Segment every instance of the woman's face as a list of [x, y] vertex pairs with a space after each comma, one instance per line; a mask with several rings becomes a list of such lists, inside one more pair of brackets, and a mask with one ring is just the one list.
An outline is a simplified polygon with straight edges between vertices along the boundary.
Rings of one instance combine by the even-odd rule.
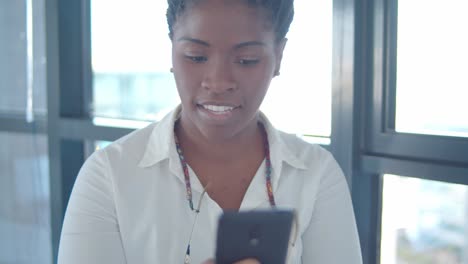
[[176, 21], [172, 43], [172, 50], [173, 70], [182, 105], [181, 121], [184, 128], [193, 130], [208, 138], [231, 138], [251, 128], [255, 128], [257, 123], [256, 116], [261, 103], [268, 89], [271, 80], [279, 69], [285, 41], [279, 43], [275, 42], [275, 35], [270, 22], [262, 8], [248, 6], [244, 1], [204, 0], [188, 8]]

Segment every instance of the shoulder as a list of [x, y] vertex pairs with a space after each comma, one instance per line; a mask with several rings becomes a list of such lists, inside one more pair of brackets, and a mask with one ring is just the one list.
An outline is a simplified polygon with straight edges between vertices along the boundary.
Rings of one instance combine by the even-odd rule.
[[94, 151], [86, 160], [81, 170], [90, 171], [88, 170], [94, 171], [98, 170], [102, 171], [119, 165], [129, 166], [133, 165], [136, 166], [138, 162], [144, 154], [145, 147], [150, 137], [152, 132], [157, 125], [157, 123], [153, 123], [145, 127], [134, 131], [109, 144], [101, 149]]
[[282, 173], [296, 175], [302, 177], [295, 177], [296, 181], [298, 178], [302, 184], [302, 188], [306, 188], [311, 191], [311, 193], [319, 194], [323, 190], [328, 189], [337, 184], [341, 185], [346, 183], [346, 179], [341, 168], [331, 153], [321, 145], [307, 142], [295, 135], [279, 132], [279, 136], [282, 142], [283, 148], [288, 150], [282, 152], [291, 157], [284, 157], [284, 158], [290, 166], [285, 167]]
[[119, 139], [113, 142], [101, 150], [112, 159], [123, 159], [121, 158], [139, 160], [143, 155], [147, 145], [154, 131], [158, 126], [157, 121], [143, 128], [138, 129]]
[[326, 149], [322, 146], [318, 144], [308, 142], [296, 135], [278, 131], [278, 134], [284, 144], [288, 148], [290, 152], [300, 160], [307, 164], [314, 163], [319, 163], [324, 164], [324, 162], [335, 162], [333, 155]]
[[161, 121], [155, 122], [143, 128], [137, 130], [119, 139], [108, 146], [103, 151], [108, 157], [110, 162], [116, 163], [120, 161], [126, 164], [137, 166], [142, 162], [147, 165], [157, 160], [161, 160], [167, 158], [169, 151], [169, 144], [174, 141], [173, 136], [174, 124], [177, 119], [180, 108], [176, 108], [175, 110], [165, 116]]

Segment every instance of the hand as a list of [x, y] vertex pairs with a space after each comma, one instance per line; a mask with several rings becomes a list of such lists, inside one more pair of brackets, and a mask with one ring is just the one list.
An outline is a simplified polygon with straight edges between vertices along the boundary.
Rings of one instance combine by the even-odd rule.
[[[249, 258], [251, 259], [246, 259], [239, 261], [235, 263], [232, 264], [261, 264], [260, 262], [255, 259]], [[211, 260], [208, 260], [202, 263], [203, 264], [215, 264], [214, 260], [213, 259], [209, 259]]]

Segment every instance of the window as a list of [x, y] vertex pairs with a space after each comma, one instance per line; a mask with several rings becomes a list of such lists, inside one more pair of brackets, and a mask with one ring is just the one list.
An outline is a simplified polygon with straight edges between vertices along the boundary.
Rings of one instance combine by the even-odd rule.
[[[0, 1], [0, 34], [3, 38], [0, 42], [0, 78], [1, 82], [0, 89], [0, 112], [5, 112], [14, 113], [22, 115], [32, 115], [33, 111], [37, 114], [45, 114], [46, 108], [45, 69], [46, 71], [44, 21], [44, 0], [34, 1], [31, 0], [27, 1]], [[5, 39], [9, 41], [2, 41]]]
[[41, 116], [41, 123], [47, 111], [46, 102], [46, 75], [44, 5], [44, 0], [29, 0], [25, 1], [0, 1], [0, 138], [0, 263], [31, 263], [48, 264], [52, 263], [52, 254], [50, 205], [48, 144], [46, 136], [36, 134], [46, 126], [42, 123], [38, 124], [34, 116]]
[[468, 187], [464, 185], [447, 183], [393, 175], [385, 175], [383, 185], [382, 228], [381, 235], [382, 239], [381, 246], [380, 264], [409, 263], [415, 264], [430, 263], [451, 264], [466, 263], [466, 250], [468, 226], [467, 212], [468, 208]]
[[47, 148], [47, 139], [43, 136], [0, 132], [0, 166], [1, 170], [0, 179], [0, 231], [0, 263], [31, 263], [48, 264], [52, 262], [51, 256], [52, 246], [50, 239], [51, 235], [49, 178]]
[[[434, 0], [398, 1], [397, 70], [396, 130], [400, 132], [468, 137], [468, 105], [465, 101], [468, 97], [468, 85], [465, 78], [466, 74], [466, 61], [468, 61], [468, 34], [465, 34], [468, 21], [466, 14], [468, 3], [463, 0], [434, 1]], [[414, 18], [417, 12], [417, 19]]]
[[363, 147], [358, 149], [361, 165], [358, 173], [353, 176], [353, 182], [359, 184], [353, 195], [358, 208], [357, 214], [365, 262], [390, 264], [397, 263], [466, 263], [466, 209], [468, 177], [468, 125], [466, 115], [468, 109], [464, 100], [467, 94], [464, 88], [466, 82], [460, 75], [461, 63], [468, 58], [465, 48], [467, 39], [463, 33], [467, 20], [463, 12], [467, 10], [466, 1], [418, 1], [375, 0], [371, 13], [372, 23], [366, 24], [371, 34], [365, 35], [367, 39], [363, 41], [369, 61], [362, 60], [363, 71], [373, 68], [372, 72], [363, 74], [368, 90], [364, 91], [363, 98], [368, 101], [361, 105], [366, 110], [360, 135]]
[[[179, 99], [171, 71], [171, 44], [167, 35], [168, 31], [165, 14], [167, 7], [167, 2], [146, 0], [132, 1], [100, 1], [91, 1], [91, 31], [92, 55], [94, 111], [94, 116], [100, 118], [128, 119], [150, 121], [159, 120], [179, 103]], [[109, 5], [113, 5], [113, 12], [108, 12]]]
[[295, 1], [295, 16], [287, 36], [288, 40], [284, 54], [281, 69], [281, 75], [273, 79], [271, 86], [261, 108], [276, 127], [289, 133], [313, 136], [330, 137], [331, 129], [331, 116], [332, 40], [332, 20], [333, 10], [332, 1], [308, 0]]

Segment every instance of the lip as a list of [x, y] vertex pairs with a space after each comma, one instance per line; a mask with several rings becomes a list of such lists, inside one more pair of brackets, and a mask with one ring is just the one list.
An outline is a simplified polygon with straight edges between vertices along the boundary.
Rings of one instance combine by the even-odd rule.
[[[208, 102], [198, 103], [196, 104], [199, 111], [204, 119], [210, 122], [213, 122], [218, 124], [227, 122], [227, 121], [233, 117], [233, 116], [241, 106], [233, 103], [224, 102], [220, 102], [206, 101]], [[205, 108], [204, 105], [223, 106], [232, 107], [233, 109], [223, 112], [215, 112]]]
[[197, 105], [198, 106], [209, 105], [220, 106], [224, 106], [236, 108], [239, 108], [240, 106], [241, 105], [229, 102], [220, 102], [208, 101], [205, 101], [196, 103]]

